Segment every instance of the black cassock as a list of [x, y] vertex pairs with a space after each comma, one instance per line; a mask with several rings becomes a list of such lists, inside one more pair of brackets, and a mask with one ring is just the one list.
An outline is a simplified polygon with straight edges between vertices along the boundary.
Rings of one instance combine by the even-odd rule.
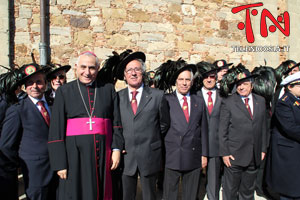
[[[111, 199], [112, 194], [110, 172], [110, 154], [112, 149], [117, 149], [121, 150], [123, 146], [122, 132], [117, 95], [112, 84], [105, 84], [98, 81], [89, 86], [86, 86], [78, 81], [80, 89], [82, 93], [82, 98], [79, 91], [77, 80], [64, 85], [57, 90], [52, 111], [48, 147], [49, 147], [50, 161], [52, 169], [56, 171], [60, 170], [67, 169], [67, 180], [60, 180], [59, 191], [59, 199], [66, 200], [66, 199], [81, 200]], [[90, 113], [93, 108], [95, 102], [95, 108], [90, 122], [89, 116], [82, 100], [83, 96], [87, 108]], [[96, 101], [93, 100], [96, 93]]]

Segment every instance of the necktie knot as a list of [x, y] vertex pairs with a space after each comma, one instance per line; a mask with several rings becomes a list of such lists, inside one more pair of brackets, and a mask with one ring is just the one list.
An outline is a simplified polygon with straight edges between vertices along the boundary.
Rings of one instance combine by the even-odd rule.
[[247, 103], [248, 105], [249, 99], [249, 98], [245, 98], [244, 100], [246, 105]]
[[213, 94], [211, 93], [213, 92], [209, 91], [206, 93], [210, 96]]
[[38, 101], [37, 104], [41, 107], [40, 111], [42, 115], [42, 116], [49, 127], [50, 123], [50, 117], [48, 112], [44, 105], [44, 101], [40, 100], [42, 101]]
[[187, 98], [188, 97], [184, 96], [183, 97], [184, 102], [187, 102]]
[[136, 99], [136, 94], [137, 96], [138, 91], [134, 91], [130, 92], [132, 93], [132, 98], [135, 99]]
[[131, 105], [134, 115], [136, 114], [137, 110], [137, 103], [136, 96], [138, 92], [139, 91], [133, 91], [131, 92], [132, 96]]
[[37, 104], [42, 107], [43, 105], [44, 107], [44, 102], [41, 100], [42, 101], [38, 101]]

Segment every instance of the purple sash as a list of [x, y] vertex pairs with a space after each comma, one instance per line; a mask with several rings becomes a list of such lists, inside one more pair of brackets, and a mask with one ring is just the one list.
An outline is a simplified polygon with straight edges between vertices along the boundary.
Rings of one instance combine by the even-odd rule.
[[[98, 134], [102, 135], [106, 135], [106, 164], [105, 185], [105, 189], [104, 200], [111, 200], [112, 198], [112, 187], [111, 172], [110, 168], [111, 164], [111, 153], [112, 131], [112, 126], [111, 121], [110, 119], [100, 118], [92, 118], [91, 123], [92, 121], [92, 130], [90, 130], [90, 119], [88, 118], [76, 118], [72, 119], [68, 119], [67, 121], [67, 125], [66, 136], [92, 135]], [[98, 169], [96, 168], [97, 173], [97, 177], [99, 177], [98, 174]], [[98, 180], [97, 182], [98, 186], [99, 186]], [[98, 194], [99, 196], [99, 192], [98, 190]], [[101, 199], [101, 196], [100, 198], [97, 199]], [[95, 154], [96, 155], [96, 151]], [[96, 156], [95, 157], [96, 160]]]

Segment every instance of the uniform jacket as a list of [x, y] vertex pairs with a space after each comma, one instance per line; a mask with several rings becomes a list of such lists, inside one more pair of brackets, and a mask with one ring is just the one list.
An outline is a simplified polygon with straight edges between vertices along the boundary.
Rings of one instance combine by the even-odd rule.
[[[208, 123], [208, 135], [209, 147], [208, 156], [211, 157], [216, 157], [220, 155], [219, 152], [219, 136], [218, 132], [220, 119], [220, 110], [222, 98], [219, 94], [219, 92], [217, 89], [216, 94], [216, 99], [214, 103], [213, 108], [211, 115], [209, 115], [208, 111], [207, 106], [205, 106], [206, 110], [206, 115]], [[196, 93], [202, 98], [203, 98], [203, 95], [201, 90]], [[203, 100], [205, 103], [204, 99]]]
[[191, 94], [190, 106], [190, 113], [189, 122], [186, 121], [184, 114], [177, 96], [175, 91], [174, 93], [165, 95], [163, 100], [162, 111], [163, 118], [162, 119], [162, 130], [165, 135], [164, 140], [166, 151], [166, 162], [165, 167], [170, 169], [177, 170], [190, 170], [198, 168], [201, 168], [201, 156], [208, 156], [208, 137], [207, 118], [206, 114], [205, 103], [202, 98], [195, 94]]
[[27, 164], [33, 165], [35, 170], [29, 173], [37, 174], [36, 180], [31, 180], [33, 184], [40, 184], [40, 186], [47, 185], [52, 177], [52, 172], [50, 168], [48, 152], [47, 146], [48, 138], [48, 130], [49, 128], [37, 107], [33, 103], [30, 98], [27, 97], [16, 104], [11, 106], [7, 109], [2, 131], [2, 135], [0, 141], [0, 149], [5, 156], [11, 161], [16, 164], [20, 163], [19, 162], [19, 158]]
[[266, 110], [265, 101], [263, 97], [252, 93], [253, 97], [253, 121], [245, 105], [240, 96], [236, 92], [234, 94], [222, 100], [220, 118], [219, 133], [220, 151], [220, 155], [225, 156], [232, 155], [236, 160], [231, 160], [231, 164], [244, 167], [249, 165], [254, 155], [255, 164], [259, 165], [261, 161], [261, 153], [266, 152], [267, 146], [267, 133]]
[[282, 98], [278, 102], [276, 106], [275, 112], [275, 116], [273, 118], [275, 126], [272, 131], [271, 136], [270, 148], [267, 163], [267, 174], [266, 178], [269, 185], [272, 189], [281, 194], [292, 197], [300, 197], [300, 192], [299, 188], [300, 182], [300, 156], [299, 158], [300, 152], [300, 100], [296, 98], [289, 92], [284, 94]]
[[124, 149], [126, 150], [126, 154], [124, 154], [124, 174], [130, 176], [134, 175], [138, 167], [140, 173], [144, 176], [150, 175], [159, 171], [161, 167], [162, 151], [162, 139], [160, 127], [160, 109], [163, 95], [162, 91], [144, 86], [140, 102], [139, 102], [137, 111], [135, 116], [133, 113], [129, 98], [128, 87], [118, 92], [120, 103], [120, 111], [123, 130], [123, 135], [125, 144]]

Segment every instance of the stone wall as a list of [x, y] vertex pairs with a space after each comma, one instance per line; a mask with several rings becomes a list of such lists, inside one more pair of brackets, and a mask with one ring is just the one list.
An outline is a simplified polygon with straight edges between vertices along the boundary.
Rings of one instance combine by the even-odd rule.
[[[181, 57], [191, 63], [203, 60], [212, 61], [216, 59], [225, 59], [236, 64], [241, 62], [251, 69], [263, 63], [265, 58], [270, 66], [277, 67], [280, 61], [290, 57], [289, 52], [281, 53], [270, 53], [234, 52], [232, 46], [247, 46], [245, 31], [237, 29], [237, 23], [245, 21], [245, 10], [235, 14], [231, 13], [232, 8], [238, 6], [257, 2], [248, 0], [50, 0], [49, 4], [50, 28], [50, 38], [51, 58], [53, 62], [64, 64], [74, 64], [79, 53], [86, 50], [94, 51], [100, 59], [105, 59], [114, 51], [120, 53], [126, 49], [131, 49], [145, 52], [147, 57], [147, 69], [154, 69], [167, 60]], [[16, 26], [15, 39], [15, 63], [21, 65], [31, 61], [30, 53], [34, 51], [37, 61], [39, 60], [40, 20], [39, 0], [15, 0], [15, 22]], [[252, 19], [256, 41], [253, 45], [288, 45], [292, 43], [278, 30], [266, 38], [262, 38], [259, 33], [259, 15]], [[285, 11], [291, 9], [293, 13], [299, 13], [296, 8], [292, 9], [285, 0], [266, 0], [263, 7], [270, 10], [275, 17]], [[74, 78], [73, 72], [68, 72], [68, 78]], [[299, 38], [293, 38], [293, 43], [300, 43]], [[262, 8], [257, 9], [260, 13]], [[291, 24], [296, 22], [291, 20]]]

